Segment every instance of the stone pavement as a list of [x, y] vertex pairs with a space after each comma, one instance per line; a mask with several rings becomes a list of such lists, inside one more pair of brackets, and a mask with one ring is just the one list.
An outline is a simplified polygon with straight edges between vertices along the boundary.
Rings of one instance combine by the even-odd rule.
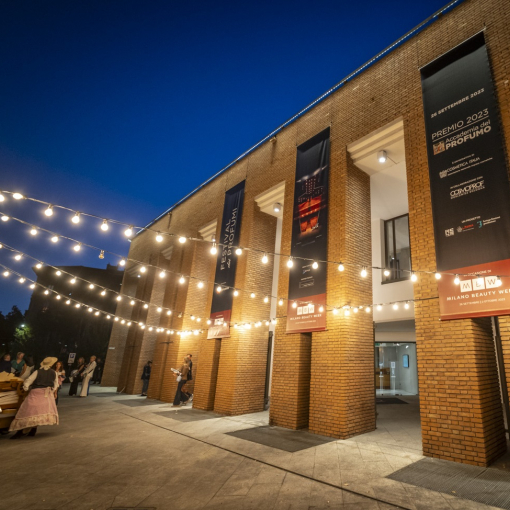
[[[216, 509], [319, 510], [330, 508], [361, 510], [403, 508], [415, 510], [428, 509], [488, 509], [492, 507], [387, 479], [389, 474], [422, 458], [414, 429], [400, 430], [388, 424], [374, 432], [345, 441], [332, 441], [292, 453], [228, 435], [232, 432], [267, 425], [268, 412], [234, 417], [222, 417], [211, 413], [195, 419], [190, 408], [172, 409], [170, 405], [131, 396], [115, 394], [112, 388], [93, 388], [88, 399], [69, 398], [65, 384], [59, 406], [60, 425], [56, 427], [41, 427], [36, 437], [10, 441], [8, 436], [0, 436], [1, 465], [0, 510], [99, 510], [132, 508], [158, 510]], [[392, 413], [384, 406], [378, 406], [379, 414]], [[405, 412], [411, 415], [414, 411], [410, 407]]]

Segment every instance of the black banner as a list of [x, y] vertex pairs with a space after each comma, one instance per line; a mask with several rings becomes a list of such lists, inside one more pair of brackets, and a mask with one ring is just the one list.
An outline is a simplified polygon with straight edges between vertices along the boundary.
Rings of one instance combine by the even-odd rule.
[[[328, 202], [328, 187], [330, 140], [330, 129], [328, 128], [297, 148], [296, 172], [291, 249], [293, 260], [293, 267], [289, 269], [289, 286], [287, 318], [287, 332], [306, 332], [326, 329], [326, 286], [327, 264], [319, 261], [315, 269], [312, 262], [300, 260], [301, 257], [317, 260], [327, 260]], [[324, 305], [324, 312], [319, 311], [320, 305]]]
[[[236, 274], [237, 256], [234, 252], [239, 243], [244, 196], [245, 180], [225, 192], [225, 201], [220, 233], [216, 268], [215, 279], [216, 283], [212, 300], [211, 315], [211, 325], [208, 331], [208, 338], [222, 338], [230, 336], [230, 321], [233, 297], [233, 291], [230, 287], [234, 287]], [[217, 284], [225, 288], [219, 294], [216, 290]]]
[[502, 274], [510, 274], [510, 189], [500, 129], [498, 109], [494, 92], [488, 56], [483, 33], [476, 35], [424, 67], [421, 72], [434, 226], [437, 270], [470, 275], [460, 277], [460, 284], [454, 283], [454, 276], [444, 275], [438, 282], [442, 319], [449, 319], [497, 315], [510, 312], [510, 279], [503, 279], [503, 286], [496, 277]]

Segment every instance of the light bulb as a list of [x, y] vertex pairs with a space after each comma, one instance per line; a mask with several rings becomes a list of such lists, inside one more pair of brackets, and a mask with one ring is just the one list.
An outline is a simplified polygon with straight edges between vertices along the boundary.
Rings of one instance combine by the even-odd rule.
[[417, 275], [413, 272], [411, 275], [411, 280], [412, 282], [416, 282], [418, 279]]
[[201, 322], [201, 318], [199, 317], [197, 317], [196, 321], [199, 322]]
[[382, 306], [381, 305], [377, 305], [376, 309], [378, 310], [376, 311], [381, 311], [382, 310]]
[[261, 260], [261, 261], [263, 264], [267, 264], [268, 260], [268, 258], [267, 254], [264, 254]]
[[399, 306], [398, 307], [398, 303], [394, 303], [393, 305], [393, 309], [396, 310], [398, 310]]
[[144, 309], [148, 309], [149, 307], [149, 306], [146, 302], [144, 305]]
[[197, 283], [197, 287], [200, 289], [202, 289], [204, 287], [204, 283], [201, 281], [200, 281]]
[[287, 262], [287, 266], [288, 268], [292, 268], [294, 264], [293, 263], [292, 257], [290, 257]]
[[49, 217], [53, 215], [53, 206], [51, 205], [49, 205], [45, 211], [45, 215]]
[[350, 316], [350, 310], [349, 308], [345, 308], [344, 311], [344, 316]]
[[39, 269], [43, 268], [42, 267], [42, 263], [38, 263], [37, 265], [36, 263], [36, 268]]
[[283, 305], [283, 301], [281, 298], [278, 302], [278, 305], [281, 306]]
[[89, 314], [90, 313], [94, 310], [90, 307], [88, 309]]
[[334, 315], [337, 315], [339, 313], [337, 308], [333, 308], [333, 309], [332, 311]]
[[104, 259], [104, 250], [100, 250], [100, 253], [98, 257], [100, 259]]
[[368, 314], [369, 312], [370, 314], [371, 308], [367, 306], [365, 309], [365, 310]]
[[30, 289], [35, 289], [35, 284], [32, 284], [28, 287], [30, 287]]
[[120, 318], [116, 317], [115, 316], [114, 321], [118, 322], [120, 320], [118, 319]]
[[222, 288], [219, 284], [216, 289], [217, 293], [221, 293], [222, 289]]
[[81, 243], [77, 243], [79, 244], [74, 245], [73, 250], [77, 252], [81, 250]]
[[166, 272], [165, 271], [161, 271], [159, 274], [160, 279], [161, 278], [164, 278], [166, 276]]
[[460, 282], [459, 276], [457, 274], [454, 279], [454, 284], [458, 285]]
[[384, 276], [388, 277], [389, 275], [390, 277], [390, 271], [387, 269], [386, 268], [383, 272]]
[[216, 244], [214, 242], [213, 245], [210, 250], [210, 253], [213, 255], [215, 255], [217, 252]]
[[207, 325], [210, 325], [211, 324], [211, 320], [209, 319], [206, 321]]
[[47, 291], [46, 289], [44, 292], [45, 295], [48, 295], [49, 293], [48, 289]]
[[66, 300], [65, 304], [68, 305], [72, 302], [68, 299], [69, 300]]
[[80, 308], [80, 304], [78, 303], [76, 303], [75, 306], [75, 308]]
[[338, 270], [341, 272], [343, 272], [345, 269], [344, 265], [341, 262], [338, 267]]
[[161, 242], [163, 241], [163, 237], [159, 232], [156, 236], [156, 240], [157, 242]]
[[387, 158], [387, 152], [384, 150], [380, 150], [377, 155], [378, 160], [381, 164], [386, 162]]
[[119, 265], [121, 266], [125, 266], [126, 262], [127, 261], [123, 258], [119, 261]]
[[190, 318], [193, 322], [195, 320], [195, 316], [193, 315], [191, 315]]
[[319, 312], [321, 313], [324, 312], [324, 307], [321, 305], [319, 308]]
[[107, 231], [109, 227], [106, 219], [105, 218], [102, 222], [101, 227], [100, 225], [101, 230], [106, 232]]
[[24, 283], [25, 282], [25, 278], [21, 277], [20, 279], [19, 277], [19, 283]]
[[30, 234], [34, 236], [38, 234], [36, 233], [38, 233], [36, 228], [34, 227], [32, 227], [31, 231], [30, 229]]
[[126, 321], [123, 319], [121, 320], [121, 324], [125, 324]]
[[133, 233], [133, 226], [131, 225], [124, 231], [124, 235], [127, 237], [130, 237]]
[[96, 311], [95, 314], [95, 316], [99, 316], [99, 311]]
[[235, 254], [239, 256], [242, 254], [242, 250], [239, 246], [237, 249], [236, 247]]
[[153, 331], [153, 327], [149, 327], [149, 331]]
[[1, 220], [5, 222], [6, 222], [10, 219], [9, 216], [8, 216], [4, 214], [4, 215], [1, 216]]
[[167, 310], [166, 315], [169, 316], [173, 313], [172, 312], [171, 310]]
[[361, 277], [365, 278], [367, 275], [368, 274], [366, 268], [364, 267], [361, 272], [361, 274], [360, 272]]
[[181, 244], [184, 244], [186, 241], [186, 237], [182, 236], [180, 236], [179, 239], [178, 239]]
[[139, 268], [139, 272], [141, 273], [145, 273], [146, 271], [146, 267], [144, 266], [140, 266]]
[[236, 298], [239, 294], [238, 290], [236, 288], [233, 293], [233, 294]]
[[75, 284], [76, 283], [76, 279], [74, 278], [73, 277], [70, 281], [71, 284]]
[[13, 193], [12, 197], [16, 200], [19, 200], [24, 198], [25, 197], [21, 194], [16, 192], [17, 193]]
[[78, 224], [80, 221], [80, 213], [78, 212], [76, 212], [74, 216], [73, 216], [71, 220], [74, 224]]
[[111, 316], [110, 315], [106, 315], [106, 319], [109, 319], [107, 320], [111, 319]]
[[22, 256], [21, 254], [16, 254], [14, 258], [18, 261], [21, 260]]
[[119, 294], [116, 299], [116, 300], [120, 302], [122, 299], [122, 298]]
[[319, 268], [318, 267], [318, 264], [315, 260], [312, 264], [312, 268], [315, 269]]
[[161, 313], [162, 312], [162, 308], [160, 307], [158, 307], [157, 310], [158, 313]]
[[89, 289], [94, 289], [94, 284], [90, 283], [89, 285]]
[[436, 272], [435, 275], [436, 280], [442, 279], [441, 278], [441, 274]]
[[356, 307], [354, 307], [353, 311], [354, 313], [358, 313], [359, 309]]
[[52, 235], [51, 240], [53, 243], [57, 243], [59, 239], [58, 236], [54, 235], [56, 236], [53, 236]]
[[265, 296], [264, 301], [264, 303], [268, 303], [269, 301], [269, 300], [268, 296]]
[[130, 327], [132, 323], [131, 322], [127, 322], [127, 324], [125, 324], [129, 327]]
[[293, 302], [292, 304], [292, 308], [295, 308], [293, 309], [297, 308], [298, 305], [297, 302]]
[[502, 285], [502, 281], [500, 277], [498, 275], [497, 277], [496, 284], [498, 287]]
[[406, 310], [409, 309], [409, 304], [407, 301], [404, 305], [404, 307]]
[[61, 298], [61, 296], [57, 294], [56, 297], [57, 300], [60, 300]]
[[4, 195], [0, 193], [0, 202], [3, 202], [5, 199]]
[[185, 282], [185, 280], [184, 276], [181, 276], [179, 279], [179, 283], [182, 284], [186, 283]]
[[256, 296], [256, 295], [253, 291], [250, 295], [251, 298], [255, 298]]
[[104, 290], [102, 290], [100, 294], [101, 296], [105, 296], [106, 295], [106, 291]]
[[135, 301], [133, 300], [131, 300], [130, 303], [131, 306], [134, 306], [135, 305]]

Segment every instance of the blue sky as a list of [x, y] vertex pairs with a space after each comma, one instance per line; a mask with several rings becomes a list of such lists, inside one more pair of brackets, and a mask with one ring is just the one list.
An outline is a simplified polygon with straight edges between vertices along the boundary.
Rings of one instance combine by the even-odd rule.
[[[310, 102], [445, 4], [445, 0], [377, 2], [303, 1], [188, 2], [125, 0], [49, 1], [3, 0], [0, 4], [0, 65], [3, 71], [0, 83], [0, 188], [137, 225], [145, 225]], [[0, 205], [0, 211], [126, 256], [129, 246], [119, 227], [102, 234], [97, 221], [84, 221], [74, 227], [62, 211], [47, 219], [41, 206], [9, 200]], [[99, 260], [95, 252], [83, 249], [78, 256], [64, 240], [53, 246], [46, 235], [30, 236], [27, 228], [12, 221], [0, 224], [0, 241], [54, 265], [92, 265], [98, 267], [119, 261], [115, 256]], [[0, 279], [0, 311], [6, 312], [15, 304], [25, 310], [31, 293], [10, 279]], [[33, 277], [29, 260], [14, 262], [11, 254], [1, 249], [0, 262]]]

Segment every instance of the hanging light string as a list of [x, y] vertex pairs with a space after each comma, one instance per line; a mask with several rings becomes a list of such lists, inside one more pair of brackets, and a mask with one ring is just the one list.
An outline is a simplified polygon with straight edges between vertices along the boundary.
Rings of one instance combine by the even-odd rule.
[[[57, 276], [65, 274], [72, 278], [71, 281], [72, 284], [79, 280], [87, 284], [93, 290], [97, 285], [101, 290], [101, 295], [105, 295], [107, 291], [117, 296], [117, 301], [121, 301], [123, 297], [127, 297], [130, 301], [130, 305], [142, 304], [146, 310], [151, 306], [155, 307], [159, 313], [166, 311], [169, 317], [174, 312], [170, 308], [153, 305], [149, 302], [144, 301], [139, 299], [105, 287], [49, 264], [26, 253], [4, 244], [3, 243], [2, 247], [16, 254], [15, 259], [20, 260], [25, 257], [37, 262], [38, 269], [43, 266], [50, 267], [56, 271]], [[369, 313], [374, 307], [379, 311], [385, 306], [392, 306], [394, 310], [399, 310], [399, 305], [403, 305], [405, 309], [409, 309], [411, 304], [417, 301], [424, 301], [438, 298], [437, 296], [429, 298], [405, 299], [384, 303], [368, 304], [355, 306], [351, 304], [345, 304], [340, 306], [322, 305], [308, 301], [294, 300], [292, 306], [296, 308], [299, 306], [317, 306], [319, 312], [331, 312], [335, 315], [341, 311], [346, 315], [350, 315], [351, 312], [356, 313], [363, 310]], [[275, 318], [260, 320], [255, 320], [254, 324], [262, 325], [265, 322], [267, 326], [271, 323], [276, 323], [276, 318], [283, 318], [287, 316], [280, 315]], [[201, 318], [192, 313], [179, 312], [178, 317], [188, 316], [191, 320], [195, 320], [201, 323]], [[289, 299], [279, 298], [279, 306]], [[269, 297], [274, 298], [274, 296], [266, 296], [264, 299], [265, 304], [269, 302]], [[250, 322], [242, 323], [246, 326], [252, 322]], [[5, 272], [3, 276], [9, 276]], [[208, 319], [207, 324], [212, 323]], [[241, 289], [236, 289], [233, 291], [240, 290], [245, 291]], [[190, 276], [187, 278], [196, 278]], [[236, 323], [233, 327], [237, 327]]]
[[[350, 267], [361, 268], [360, 275], [363, 279], [368, 276], [368, 269], [381, 271], [386, 277], [391, 274], [391, 269], [366, 264], [306, 258], [262, 250], [255, 248], [250, 248], [238, 246], [230, 246], [237, 256], [242, 255], [243, 251], [258, 253], [264, 253], [260, 261], [265, 265], [268, 261], [268, 254], [289, 259], [286, 264], [289, 268], [293, 267], [293, 260], [299, 260], [310, 262], [313, 269], [317, 269], [319, 263], [336, 265], [339, 271], [343, 272], [346, 266]], [[35, 236], [40, 231], [52, 234], [51, 241], [55, 243], [61, 238], [75, 243], [74, 250], [79, 252], [82, 246], [100, 251], [99, 257], [103, 259], [105, 252], [121, 258], [121, 266], [127, 259], [139, 264], [143, 264], [142, 262], [126, 258], [113, 252], [101, 249], [86, 243], [80, 242], [70, 237], [59, 234], [44, 228], [0, 212], [0, 220], [5, 222], [11, 219], [31, 227], [30, 233]], [[418, 274], [434, 274], [437, 280], [441, 279], [442, 275], [455, 276], [454, 283], [459, 285], [461, 277], [472, 277], [483, 278], [479, 273], [460, 273], [407, 269], [399, 269], [400, 272], [409, 273], [411, 281], [415, 283], [418, 279]], [[179, 239], [180, 244], [184, 244], [187, 240], [204, 243], [211, 245], [211, 253], [215, 255], [217, 251], [217, 246], [226, 247], [229, 246], [221, 243], [188, 236], [184, 236], [172, 233], [157, 231], [156, 240], [161, 243], [164, 235]], [[70, 211], [74, 210], [61, 206], [54, 205], [38, 200], [25, 197], [18, 193], [5, 192], [14, 195], [18, 195], [21, 199], [32, 200], [40, 203], [49, 204], [46, 212], [57, 207]], [[108, 230], [107, 223], [109, 221], [123, 225], [128, 225], [115, 220], [104, 219], [101, 225], [102, 230]], [[510, 275], [497, 275], [497, 286], [501, 285], [501, 278], [510, 278]], [[141, 228], [130, 225], [129, 229]], [[101, 217], [88, 214], [86, 215], [97, 218]], [[143, 230], [154, 230], [149, 228]]]

